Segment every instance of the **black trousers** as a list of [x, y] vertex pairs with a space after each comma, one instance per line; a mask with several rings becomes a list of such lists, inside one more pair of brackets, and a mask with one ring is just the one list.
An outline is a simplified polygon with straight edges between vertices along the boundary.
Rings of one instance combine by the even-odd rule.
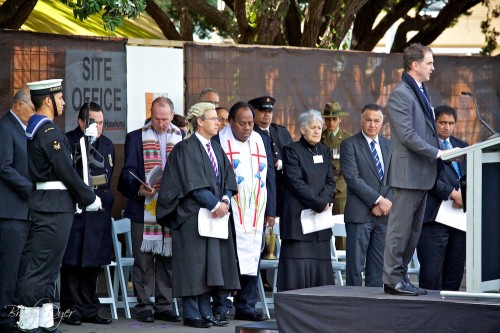
[[92, 318], [96, 316], [100, 308], [100, 304], [99, 299], [96, 294], [97, 280], [100, 267], [82, 267], [67, 265], [62, 265], [61, 270], [61, 279], [60, 302], [62, 311], [70, 310], [75, 317], [80, 318]]
[[23, 254], [23, 258], [27, 258], [27, 267], [21, 291], [21, 304], [28, 307], [40, 306], [45, 303], [54, 303], [54, 298], [55, 282], [58, 276], [61, 264], [71, 229], [74, 213], [50, 213], [35, 211], [31, 211], [32, 222], [26, 248]]
[[13, 305], [20, 305], [20, 293], [21, 285], [27, 262], [22, 260], [22, 256], [28, 236], [31, 222], [25, 220], [5, 219], [0, 219], [0, 311], [0, 327], [10, 321], [14, 322], [16, 319], [12, 311], [14, 310]]
[[417, 247], [417, 255], [420, 263], [419, 284], [420, 287], [433, 290], [446, 290], [457, 291], [460, 287], [464, 272], [466, 253], [466, 233], [460, 230], [435, 222], [427, 222], [423, 224], [419, 241]]

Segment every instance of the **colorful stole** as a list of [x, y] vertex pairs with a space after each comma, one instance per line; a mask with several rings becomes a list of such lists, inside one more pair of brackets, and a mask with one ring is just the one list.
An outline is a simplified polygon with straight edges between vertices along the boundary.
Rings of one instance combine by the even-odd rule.
[[235, 173], [238, 187], [238, 194], [232, 197], [231, 204], [236, 234], [236, 245], [240, 270], [240, 274], [253, 276], [257, 275], [262, 243], [262, 236], [264, 224], [264, 218], [267, 199], [266, 179], [267, 175], [267, 156], [262, 138], [257, 132], [253, 131], [247, 142], [241, 142], [235, 139], [230, 126], [226, 126], [219, 134], [221, 145], [232, 165]]
[[[172, 238], [170, 229], [160, 226], [156, 220], [156, 207], [157, 199], [160, 189], [161, 179], [154, 187], [157, 193], [153, 196], [145, 198], [144, 213], [144, 221], [143, 240], [141, 247], [141, 252], [150, 252], [164, 256], [172, 256]], [[145, 172], [146, 180], [150, 171], [157, 165], [162, 166], [161, 148], [157, 135], [153, 129], [150, 121], [143, 127], [142, 134], [142, 140]], [[175, 126], [171, 124], [167, 130], [166, 142], [166, 151], [167, 157], [172, 150], [174, 145], [182, 140], [182, 136], [180, 130]]]

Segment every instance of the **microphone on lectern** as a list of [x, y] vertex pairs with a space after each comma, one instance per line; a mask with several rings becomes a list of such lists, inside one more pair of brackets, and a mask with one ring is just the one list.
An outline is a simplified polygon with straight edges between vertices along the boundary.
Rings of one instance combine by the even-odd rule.
[[484, 103], [493, 114], [498, 117], [498, 114], [491, 109], [488, 104], [487, 104], [478, 96], [470, 92], [466, 92], [464, 91], [460, 94], [465, 95], [470, 97], [473, 99], [475, 106], [476, 114], [478, 118], [482, 125], [488, 129], [489, 132], [490, 130], [491, 135], [481, 141], [484, 141], [489, 140], [500, 136], [500, 133], [498, 133], [492, 129], [490, 125], [483, 120], [479, 112], [477, 100], [479, 99], [480, 101]]

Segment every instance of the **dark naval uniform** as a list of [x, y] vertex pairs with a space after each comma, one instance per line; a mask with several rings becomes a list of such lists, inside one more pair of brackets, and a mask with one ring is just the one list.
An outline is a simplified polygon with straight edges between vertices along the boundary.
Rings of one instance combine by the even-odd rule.
[[[294, 142], [290, 134], [287, 129], [283, 126], [273, 123], [269, 127], [268, 131], [263, 130], [255, 124], [254, 129], [255, 131], [262, 135], [267, 135], [270, 139], [273, 156], [273, 167], [279, 159], [283, 161], [283, 147]], [[277, 202], [276, 209], [276, 215], [281, 216], [282, 207], [283, 205], [282, 198], [282, 194], [284, 190], [284, 178], [283, 167], [278, 171], [275, 166]]]
[[28, 204], [33, 221], [27, 246], [27, 269], [21, 292], [21, 304], [28, 307], [40, 306], [45, 303], [50, 303], [54, 301], [54, 287], [68, 239], [77, 202], [85, 206], [89, 205], [96, 200], [96, 196], [90, 187], [83, 182], [72, 166], [71, 149], [68, 141], [63, 131], [47, 117], [36, 114], [29, 119], [27, 130], [28, 142], [27, 146], [29, 174], [34, 184], [34, 191], [30, 194]]
[[[93, 181], [94, 192], [100, 197], [104, 211], [90, 212], [85, 212], [75, 215], [72, 226], [67, 247], [63, 259], [63, 265], [61, 269], [61, 309], [64, 311], [70, 309], [78, 319], [82, 317], [93, 318], [97, 315], [100, 307], [99, 299], [96, 295], [97, 278], [100, 267], [110, 263], [112, 247], [111, 232], [111, 216], [114, 199], [110, 184], [114, 166], [115, 152], [113, 144], [109, 138], [101, 135], [92, 146], [102, 155], [104, 164], [102, 168], [91, 166], [90, 171]], [[80, 151], [79, 141], [84, 135], [83, 131], [78, 127], [66, 134], [74, 155]], [[77, 173], [82, 174], [81, 158], [76, 165]]]

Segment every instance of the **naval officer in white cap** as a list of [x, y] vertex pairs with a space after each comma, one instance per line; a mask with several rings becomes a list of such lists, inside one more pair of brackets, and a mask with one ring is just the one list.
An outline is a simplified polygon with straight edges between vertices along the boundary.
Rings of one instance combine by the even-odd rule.
[[[26, 130], [29, 174], [34, 184], [34, 191], [30, 194], [28, 204], [33, 222], [25, 251], [28, 262], [25, 276], [21, 289], [21, 301], [19, 329], [31, 332], [60, 332], [57, 328], [59, 320], [54, 321], [53, 308], [55, 281], [58, 275], [71, 227], [77, 204], [89, 211], [97, 211], [101, 206], [101, 200], [88, 185], [83, 182], [73, 167], [70, 145], [64, 133], [53, 121], [54, 117], [62, 115], [64, 106], [61, 79], [54, 79], [27, 83], [36, 112], [29, 120]], [[84, 133], [88, 136], [97, 136], [97, 126], [92, 126]]]

